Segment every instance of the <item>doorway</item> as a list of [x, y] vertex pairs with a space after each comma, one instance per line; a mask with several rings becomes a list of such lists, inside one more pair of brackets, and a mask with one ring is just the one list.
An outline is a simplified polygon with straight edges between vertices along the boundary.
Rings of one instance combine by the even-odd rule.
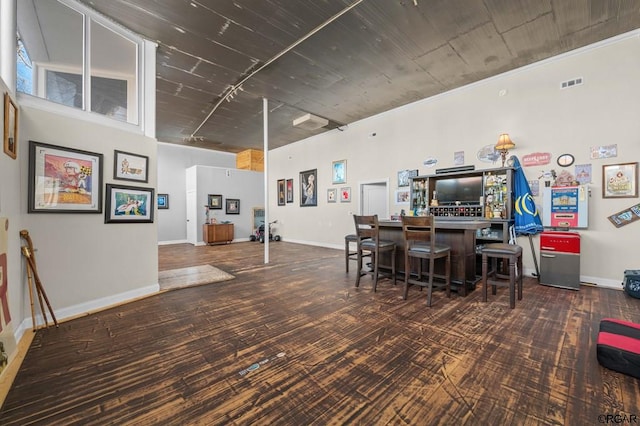
[[373, 215], [377, 214], [379, 219], [386, 219], [390, 218], [389, 211], [389, 198], [388, 179], [380, 180], [359, 183], [360, 195], [360, 215]]

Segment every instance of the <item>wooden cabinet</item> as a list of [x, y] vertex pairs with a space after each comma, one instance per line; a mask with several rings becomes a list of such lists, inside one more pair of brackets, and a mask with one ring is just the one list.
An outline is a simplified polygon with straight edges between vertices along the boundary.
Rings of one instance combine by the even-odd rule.
[[482, 244], [492, 242], [509, 242], [509, 226], [513, 224], [513, 168], [506, 167], [491, 169], [456, 172], [414, 177], [411, 182], [410, 206], [414, 214], [430, 214], [448, 220], [489, 220], [492, 226], [477, 231], [478, 242]]
[[234, 238], [234, 224], [204, 224], [203, 227], [203, 239], [206, 244], [225, 243], [231, 242]]

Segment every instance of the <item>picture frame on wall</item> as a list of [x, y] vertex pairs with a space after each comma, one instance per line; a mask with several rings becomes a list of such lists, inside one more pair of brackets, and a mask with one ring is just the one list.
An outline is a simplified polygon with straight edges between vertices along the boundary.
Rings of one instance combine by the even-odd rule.
[[13, 159], [17, 159], [17, 149], [18, 141], [17, 137], [18, 133], [18, 110], [16, 105], [11, 98], [7, 91], [4, 95], [4, 134], [3, 138], [4, 142], [4, 153]]
[[216, 194], [208, 194], [208, 198], [207, 203], [209, 209], [222, 209], [222, 203], [223, 199], [222, 195]]
[[231, 199], [227, 198], [226, 201], [226, 214], [240, 214], [240, 200], [238, 199]]
[[349, 187], [344, 187], [340, 188], [340, 202], [351, 202], [351, 188]]
[[336, 188], [329, 188], [331, 189], [327, 189], [327, 202], [330, 203], [336, 203], [338, 197]]
[[307, 206], [317, 206], [317, 169], [314, 169], [300, 172], [300, 180], [301, 184], [300, 189], [300, 206], [304, 207]]
[[28, 192], [28, 213], [102, 213], [102, 190], [103, 154], [33, 141], [29, 141]]
[[153, 223], [154, 203], [154, 189], [141, 187], [108, 184], [106, 185], [105, 208], [105, 223]]
[[148, 183], [148, 173], [149, 157], [122, 151], [114, 150], [114, 179], [144, 183]]
[[287, 179], [286, 182], [286, 203], [292, 203], [295, 201], [294, 200], [293, 179]]
[[338, 161], [332, 161], [332, 184], [346, 184], [346, 160], [340, 160]]
[[395, 191], [395, 204], [409, 204], [410, 194], [410, 190], [408, 189], [399, 189]]
[[416, 169], [414, 170], [403, 170], [398, 172], [398, 182], [397, 186], [400, 187], [404, 187], [409, 186], [411, 177], [412, 178], [418, 176], [418, 170]]
[[633, 163], [627, 163], [603, 165], [602, 180], [602, 198], [638, 198], [638, 162]]
[[278, 206], [283, 206], [286, 204], [285, 185], [285, 179], [278, 179], [277, 182]]
[[168, 209], [169, 207], [169, 195], [167, 194], [158, 194], [157, 197], [157, 203], [158, 209]]

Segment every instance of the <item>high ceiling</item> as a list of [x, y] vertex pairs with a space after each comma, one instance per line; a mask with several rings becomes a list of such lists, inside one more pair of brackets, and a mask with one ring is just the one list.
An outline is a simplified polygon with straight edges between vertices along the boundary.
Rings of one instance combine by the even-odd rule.
[[[269, 148], [279, 147], [358, 120], [635, 29], [640, 28], [640, 3], [636, 0], [169, 0], [81, 0], [86, 4], [144, 37], [158, 43], [157, 64], [157, 137], [159, 141], [231, 152], [263, 148], [263, 98], [269, 99]], [[292, 121], [307, 112], [330, 120], [326, 127], [311, 131], [292, 126]]]

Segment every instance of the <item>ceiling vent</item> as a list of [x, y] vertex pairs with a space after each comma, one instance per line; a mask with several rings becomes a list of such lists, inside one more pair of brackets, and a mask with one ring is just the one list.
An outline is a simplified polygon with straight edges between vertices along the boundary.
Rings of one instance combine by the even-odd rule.
[[330, 122], [327, 119], [308, 113], [304, 115], [293, 120], [293, 126], [299, 128], [307, 130], [316, 130], [325, 126]]
[[565, 81], [561, 83], [561, 89], [564, 89], [572, 87], [583, 84], [583, 79], [584, 78], [581, 77]]

